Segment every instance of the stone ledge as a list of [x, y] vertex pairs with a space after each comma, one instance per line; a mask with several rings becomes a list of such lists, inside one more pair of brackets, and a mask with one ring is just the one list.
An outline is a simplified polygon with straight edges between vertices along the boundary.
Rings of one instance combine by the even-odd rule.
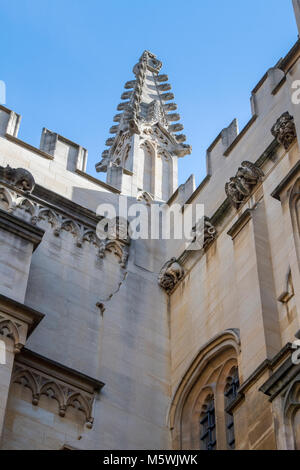
[[78, 371], [41, 355], [24, 347], [21, 353], [18, 357], [18, 362], [33, 367], [42, 372], [50, 374], [60, 380], [64, 381], [90, 393], [99, 392], [105, 384], [101, 381], [86, 375]]
[[229, 230], [227, 233], [230, 237], [234, 240], [238, 234], [247, 224], [251, 219], [252, 217], [252, 210], [250, 209], [246, 209], [238, 219]]
[[93, 414], [94, 402], [96, 394], [102, 389], [104, 383], [75, 370], [40, 355], [34, 352], [24, 348], [15, 360], [13, 376], [11, 382], [24, 386], [30, 389], [32, 393], [32, 405], [38, 406], [42, 395], [54, 398], [58, 404], [57, 412], [61, 418], [65, 417], [68, 407], [75, 407], [85, 415], [85, 423], [88, 428], [92, 428], [94, 420]]
[[300, 160], [299, 160], [278, 185], [271, 194], [272, 197], [280, 201], [280, 195], [282, 192], [291, 181], [300, 171]]
[[16, 235], [23, 239], [32, 243], [35, 250], [40, 243], [42, 239], [45, 232], [41, 229], [13, 215], [1, 209], [0, 210], [0, 228]]
[[28, 332], [27, 337], [29, 337], [33, 331], [34, 331], [45, 315], [38, 311], [15, 300], [0, 294], [0, 311], [14, 320], [23, 322], [28, 325]]

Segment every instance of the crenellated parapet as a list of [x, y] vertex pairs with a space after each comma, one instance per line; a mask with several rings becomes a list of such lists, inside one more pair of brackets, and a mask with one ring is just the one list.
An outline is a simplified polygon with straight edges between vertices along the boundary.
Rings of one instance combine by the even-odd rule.
[[122, 269], [126, 267], [129, 252], [130, 240], [128, 234], [125, 236], [119, 236], [121, 232], [124, 234], [124, 230], [118, 221], [112, 226], [115, 230], [109, 230], [105, 236], [99, 237], [97, 230], [97, 223], [101, 219], [95, 216], [92, 224], [74, 216], [48, 202], [36, 197], [35, 194], [31, 194], [35, 186], [34, 178], [30, 172], [22, 168], [14, 169], [8, 166], [7, 168], [0, 167], [0, 208], [10, 214], [23, 218], [38, 230], [38, 227], [45, 222], [48, 223], [52, 232], [55, 237], [60, 237], [64, 231], [72, 235], [75, 244], [77, 248], [83, 248], [84, 244], [89, 244], [95, 247], [98, 258], [103, 259], [107, 253], [114, 253]]

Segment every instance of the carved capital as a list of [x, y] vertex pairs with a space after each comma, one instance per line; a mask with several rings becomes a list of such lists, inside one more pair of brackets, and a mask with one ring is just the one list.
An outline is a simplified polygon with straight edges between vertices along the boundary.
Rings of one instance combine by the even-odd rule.
[[256, 165], [248, 161], [244, 161], [238, 169], [235, 177], [230, 178], [230, 180], [225, 186], [225, 191], [228, 198], [230, 202], [235, 208], [239, 208], [251, 194], [254, 188], [262, 179], [264, 175], [263, 171]]
[[285, 112], [275, 123], [271, 130], [272, 135], [274, 136], [279, 144], [283, 145], [286, 150], [288, 150], [290, 146], [296, 138], [296, 129], [293, 116], [290, 115], [289, 112]]
[[167, 262], [163, 267], [160, 272], [158, 280], [160, 286], [169, 294], [183, 277], [184, 275], [184, 269], [179, 263], [176, 258], [173, 258]]

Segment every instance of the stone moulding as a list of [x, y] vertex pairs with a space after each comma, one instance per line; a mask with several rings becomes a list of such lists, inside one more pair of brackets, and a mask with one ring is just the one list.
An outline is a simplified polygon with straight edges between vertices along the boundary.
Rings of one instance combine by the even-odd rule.
[[[35, 250], [42, 240], [43, 236], [45, 232], [40, 228], [34, 226], [34, 225], [27, 222], [5, 211], [0, 208], [0, 227], [1, 229], [14, 234], [27, 241], [31, 242], [33, 245], [33, 249]], [[0, 201], [1, 199], [1, 186], [0, 188]]]
[[[99, 258], [104, 258], [107, 252], [111, 252], [116, 255], [122, 268], [126, 266], [129, 253], [130, 240], [123, 241], [118, 239], [112, 240], [111, 237], [101, 241], [97, 235], [95, 226], [89, 226], [75, 219], [56, 208], [47, 206], [37, 200], [31, 195], [17, 189], [13, 189], [0, 183], [0, 204], [5, 210], [0, 209], [0, 214], [4, 214], [2, 218], [12, 218], [19, 221], [19, 225], [31, 227], [31, 233], [38, 233], [43, 231], [37, 225], [42, 221], [47, 221], [50, 225], [53, 231], [54, 236], [59, 237], [64, 230], [71, 233], [74, 238], [77, 247], [82, 248], [85, 242], [91, 244], [96, 247]], [[29, 214], [29, 223], [13, 216], [19, 211]]]
[[272, 191], [271, 196], [279, 201], [280, 201], [280, 197], [282, 193], [288, 186], [292, 181], [300, 172], [300, 161], [298, 161], [294, 166], [282, 180], [274, 190]]
[[0, 336], [7, 337], [13, 340], [14, 344], [14, 352], [18, 354], [25, 344], [27, 339], [35, 329], [44, 317], [44, 314], [35, 310], [4, 295], [0, 295]]
[[227, 233], [230, 237], [231, 237], [233, 241], [236, 237], [252, 218], [252, 210], [250, 209], [246, 209], [238, 219], [232, 226]]
[[171, 292], [183, 277], [184, 275], [184, 271], [183, 267], [179, 263], [176, 258], [172, 258], [172, 259], [165, 263], [159, 274], [158, 282], [161, 287], [165, 290], [167, 294], [170, 294]]
[[295, 124], [293, 116], [290, 115], [289, 112], [284, 112], [280, 117], [273, 126], [271, 130], [272, 135], [275, 137], [278, 143], [284, 146], [287, 151], [297, 137]]
[[58, 412], [59, 416], [64, 417], [69, 407], [73, 407], [84, 413], [87, 427], [92, 428], [94, 420], [93, 415], [93, 406], [96, 394], [100, 392], [104, 383], [65, 366], [55, 362], [29, 350], [24, 348], [16, 360], [12, 378], [12, 383], [16, 383], [21, 385], [30, 389], [32, 393], [32, 404], [38, 407], [40, 398], [43, 394], [58, 401]]
[[237, 209], [245, 202], [252, 193], [255, 186], [261, 181], [264, 176], [263, 172], [257, 165], [252, 163], [248, 161], [244, 161], [238, 169], [237, 173], [234, 177], [230, 178], [230, 181], [226, 183], [225, 187], [225, 191], [228, 198], [233, 207]]

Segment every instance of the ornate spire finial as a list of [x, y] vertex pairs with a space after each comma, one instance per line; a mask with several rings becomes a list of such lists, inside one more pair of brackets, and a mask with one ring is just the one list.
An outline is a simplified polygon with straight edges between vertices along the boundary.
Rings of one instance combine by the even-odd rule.
[[[153, 196], [165, 200], [176, 188], [176, 159], [191, 153], [191, 146], [184, 144], [186, 139], [184, 135], [178, 133], [184, 128], [179, 122], [180, 114], [172, 112], [177, 109], [177, 105], [171, 101], [175, 96], [170, 92], [171, 88], [166, 74], [159, 74], [163, 64], [153, 53], [145, 50], [133, 70], [136, 79], [126, 82], [124, 91], [121, 96], [122, 101], [117, 108], [119, 112], [113, 117], [114, 125], [110, 128], [110, 132], [114, 136], [107, 139], [106, 144], [108, 148], [102, 153], [102, 159], [96, 166], [97, 172], [108, 172], [107, 181], [123, 191], [128, 191], [129, 185], [132, 189], [132, 194], [136, 195], [140, 191], [147, 191]], [[155, 169], [154, 161], [151, 160], [152, 170], [145, 169], [144, 158], [139, 149], [151, 148], [159, 160], [158, 165], [165, 166], [164, 160], [170, 161], [170, 168], [164, 171]], [[124, 180], [132, 173], [133, 180], [136, 172], [145, 177], [135, 176], [135, 180], [123, 185]], [[146, 183], [150, 171], [154, 176], [155, 182]], [[166, 181], [164, 190], [158, 188], [163, 177]], [[125, 170], [126, 177], [121, 177]], [[148, 143], [148, 147], [145, 147], [144, 142]], [[166, 171], [169, 175], [167, 179]]]

